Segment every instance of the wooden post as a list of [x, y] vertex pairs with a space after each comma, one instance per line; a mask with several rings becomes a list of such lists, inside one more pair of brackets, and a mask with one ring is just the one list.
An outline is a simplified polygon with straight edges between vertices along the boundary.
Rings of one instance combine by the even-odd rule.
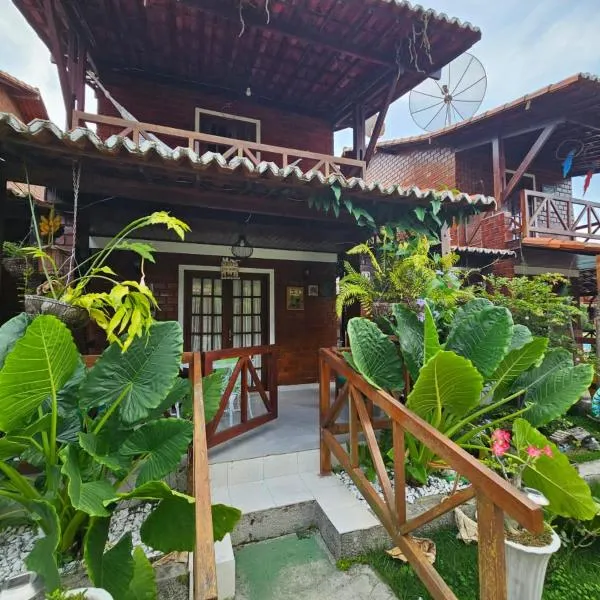
[[360, 425], [356, 405], [352, 397], [353, 389], [350, 385], [348, 396], [349, 420], [349, 433], [350, 455], [351, 466], [354, 469], [359, 467], [359, 440], [358, 440]]
[[498, 136], [492, 140], [493, 177], [494, 189], [494, 196], [497, 202], [498, 208], [502, 207], [504, 200], [505, 174], [505, 161], [504, 142], [502, 138]]
[[365, 114], [363, 104], [356, 104], [354, 108], [353, 146], [354, 154], [354, 158], [362, 161], [365, 155], [366, 145]]
[[445, 256], [451, 253], [451, 238], [448, 224], [445, 222], [442, 227], [440, 236], [441, 238], [441, 248], [442, 256]]
[[202, 382], [201, 358], [199, 353], [193, 353], [190, 363], [190, 373], [193, 390], [193, 485], [195, 501], [195, 547], [193, 561], [193, 575], [194, 599], [199, 600], [217, 600], [217, 584], [213, 537], [210, 486]]
[[506, 600], [507, 594], [505, 549], [504, 516], [502, 510], [489, 498], [480, 493], [477, 497], [478, 545], [478, 559], [480, 594], [480, 600]]
[[404, 431], [401, 426], [397, 421], [393, 421], [393, 427], [392, 431], [393, 435], [394, 463], [394, 479], [395, 501], [395, 507], [397, 515], [398, 524], [403, 525], [406, 521], [405, 460], [405, 442]]
[[521, 222], [521, 240], [529, 236], [529, 208], [527, 195], [525, 190], [520, 190], [520, 200]]
[[321, 356], [319, 359], [319, 379], [320, 385], [319, 389], [320, 399], [320, 471], [321, 475], [330, 475], [332, 467], [331, 462], [331, 453], [324, 439], [323, 428], [326, 417], [329, 410], [330, 402], [330, 390], [331, 368]]

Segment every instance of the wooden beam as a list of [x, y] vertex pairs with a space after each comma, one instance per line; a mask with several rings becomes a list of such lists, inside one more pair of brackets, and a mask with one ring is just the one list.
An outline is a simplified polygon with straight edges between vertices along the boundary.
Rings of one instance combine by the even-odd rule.
[[493, 172], [494, 196], [498, 203], [498, 207], [500, 208], [505, 185], [505, 174], [506, 172], [505, 161], [504, 140], [498, 136], [493, 139], [492, 144]]
[[596, 343], [597, 363], [596, 367], [598, 373], [600, 366], [600, 254], [595, 256], [596, 274], [596, 289], [597, 287], [596, 302], [595, 326], [596, 332]]
[[499, 203], [501, 206], [505, 198], [508, 198], [515, 189], [517, 185], [528, 168], [557, 128], [556, 124], [546, 125], [533, 145], [515, 172], [513, 176], [506, 186], [506, 187]]
[[506, 570], [504, 528], [504, 515], [502, 510], [489, 498], [479, 492], [477, 500], [478, 546], [479, 588], [479, 596], [481, 600], [506, 600], [507, 596]]
[[364, 160], [368, 168], [368, 166], [375, 152], [375, 149], [385, 121], [389, 107], [394, 98], [396, 89], [400, 78], [403, 72], [403, 69], [398, 69], [394, 76], [383, 105], [380, 110], [371, 136], [370, 137], [369, 144], [365, 153]]
[[[272, 16], [268, 24], [262, 10], [256, 11], [249, 5], [243, 5], [242, 16], [245, 29], [255, 29], [272, 33], [277, 33], [291, 39], [336, 52], [340, 54], [374, 64], [392, 66], [396, 64], [393, 56], [387, 55], [382, 55], [367, 51], [343, 40], [333, 38], [326, 34], [322, 36], [315, 35], [313, 31], [299, 26], [297, 22], [292, 25], [278, 22], [276, 17]], [[233, 10], [224, 8], [222, 0], [180, 0], [185, 4], [207, 14], [214, 15], [241, 24], [240, 13], [238, 9]]]
[[66, 128], [70, 129], [71, 125], [73, 106], [73, 93], [70, 84], [69, 77], [60, 38], [60, 33], [58, 30], [58, 20], [55, 0], [44, 0], [44, 6], [45, 16], [48, 24], [51, 55], [57, 67], [60, 85], [66, 112]]
[[569, 119], [568, 122], [591, 130], [600, 133], [600, 123], [596, 124], [592, 124], [588, 122], [584, 119], [575, 120], [573, 119]]
[[366, 141], [365, 116], [364, 106], [361, 104], [356, 104], [354, 108], [353, 146], [354, 158], [360, 160], [364, 160]]

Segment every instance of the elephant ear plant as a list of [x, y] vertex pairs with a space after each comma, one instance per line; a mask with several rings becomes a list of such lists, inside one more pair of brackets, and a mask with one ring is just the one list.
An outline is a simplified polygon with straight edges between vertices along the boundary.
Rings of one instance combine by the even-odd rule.
[[[133, 549], [131, 533], [124, 534], [109, 550], [107, 544], [110, 522], [116, 508], [124, 500], [142, 500], [156, 504], [140, 529], [141, 541], [160, 552], [193, 551], [195, 526], [194, 499], [169, 487], [162, 479], [177, 468], [192, 439], [193, 424], [184, 419], [164, 418], [164, 411], [190, 394], [190, 382], [178, 377], [182, 352], [182, 330], [177, 322], [152, 323], [145, 334], [134, 339], [126, 353], [115, 343], [109, 346], [91, 368], [86, 368], [67, 327], [51, 314], [31, 319], [23, 313], [0, 328], [0, 498], [23, 507], [44, 534], [36, 543], [25, 564], [43, 577], [48, 593], [60, 587], [59, 567], [66, 558], [82, 558], [93, 585], [105, 588], [115, 599], [156, 598], [153, 571], [141, 547]], [[241, 513], [230, 507], [216, 505], [212, 507], [215, 536], [220, 540], [236, 523]], [[219, 386], [210, 385], [205, 403], [211, 420], [219, 401]], [[38, 476], [24, 476], [18, 469], [23, 462], [39, 468]]]
[[[542, 435], [533, 428], [542, 426], [564, 414], [590, 386], [593, 376], [593, 366], [584, 364], [574, 365], [572, 356], [563, 349], [548, 349], [548, 338], [534, 337], [526, 327], [514, 324], [510, 312], [484, 299], [476, 299], [459, 308], [443, 340], [426, 301], [421, 311], [418, 315], [403, 305], [394, 305], [394, 332], [399, 341], [397, 347], [370, 321], [360, 318], [352, 319], [348, 325], [352, 359], [350, 364], [372, 384], [393, 393], [402, 377], [400, 369], [403, 362], [415, 383], [406, 399], [407, 407], [458, 444], [466, 448], [479, 449], [487, 429], [502, 424], [509, 424], [519, 417], [532, 428], [532, 436]], [[413, 478], [424, 483], [432, 469], [440, 466], [433, 452], [407, 435], [408, 459], [407, 470]], [[554, 494], [555, 504], [564, 506], [569, 500], [556, 500], [556, 494], [569, 495], [571, 489], [583, 490], [573, 479], [578, 477], [574, 470], [565, 468], [560, 486], [543, 484], [556, 478], [551, 475], [536, 478], [536, 484], [545, 494], [552, 487], [549, 497]], [[382, 364], [388, 365], [385, 378], [372, 376]], [[403, 360], [390, 360], [392, 351], [400, 355]], [[526, 472], [524, 481], [535, 478], [530, 469]], [[588, 488], [584, 501], [591, 507]], [[539, 461], [540, 468], [549, 467], [545, 461]]]

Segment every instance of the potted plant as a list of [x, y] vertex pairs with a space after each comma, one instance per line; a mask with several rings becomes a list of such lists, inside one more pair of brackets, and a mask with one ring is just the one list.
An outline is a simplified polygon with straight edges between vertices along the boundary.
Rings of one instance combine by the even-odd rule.
[[2, 265], [9, 274], [16, 278], [22, 278], [28, 267], [30, 261], [28, 255], [27, 250], [20, 244], [8, 241], [4, 241], [2, 247]]
[[[28, 568], [42, 577], [47, 593], [61, 588], [59, 565], [67, 558], [82, 559], [92, 584], [109, 592], [114, 597], [155, 597], [155, 584], [150, 563], [141, 546], [133, 548], [131, 533], [118, 532], [121, 537], [109, 548], [107, 544], [111, 519], [120, 503], [137, 499], [154, 505], [139, 531], [143, 544], [165, 553], [194, 550], [195, 526], [194, 498], [174, 490], [165, 483], [164, 477], [178, 467], [192, 440], [193, 426], [188, 420], [164, 417], [165, 410], [191, 396], [190, 381], [179, 377], [184, 334], [177, 322], [154, 323], [123, 352], [120, 344], [112, 343], [91, 368], [86, 367], [68, 328], [51, 314], [32, 318], [23, 313], [0, 328], [0, 498], [22, 507], [43, 533], [24, 562]], [[220, 541], [233, 527], [241, 515], [237, 509], [217, 504], [213, 508], [214, 536]], [[221, 385], [206, 389], [205, 417], [208, 422], [219, 407]], [[25, 477], [15, 468], [23, 460], [37, 467], [37, 474]], [[101, 600], [97, 595], [85, 596]]]
[[[152, 322], [153, 312], [158, 306], [152, 290], [146, 285], [143, 268], [145, 259], [154, 262], [154, 249], [151, 245], [130, 239], [133, 233], [148, 226], [163, 225], [172, 230], [182, 239], [189, 228], [186, 224], [165, 212], [160, 211], [133, 221], [125, 227], [101, 250], [77, 266], [69, 266], [66, 270], [42, 247], [40, 236], [36, 231], [38, 246], [28, 248], [29, 253], [40, 260], [45, 279], [35, 295], [25, 295], [25, 311], [32, 315], [51, 314], [63, 321], [72, 329], [84, 326], [90, 318], [105, 331], [108, 341], [120, 344], [125, 351], [134, 338], [143, 334]], [[139, 281], [129, 280], [121, 281], [107, 262], [113, 251], [134, 251], [141, 259], [141, 276]], [[111, 286], [107, 292], [92, 292], [88, 289], [94, 284]], [[124, 339], [119, 335], [125, 331]]]

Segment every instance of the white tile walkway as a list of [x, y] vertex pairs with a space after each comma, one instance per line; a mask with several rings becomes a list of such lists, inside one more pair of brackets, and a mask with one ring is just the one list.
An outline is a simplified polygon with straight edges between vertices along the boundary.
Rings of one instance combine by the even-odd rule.
[[315, 450], [210, 465], [211, 488], [213, 502], [229, 503], [238, 508], [244, 513], [251, 513], [313, 500], [317, 502], [340, 534], [376, 526], [380, 524], [370, 510], [349, 491], [336, 476], [322, 477], [318, 474], [319, 466], [319, 452]]

